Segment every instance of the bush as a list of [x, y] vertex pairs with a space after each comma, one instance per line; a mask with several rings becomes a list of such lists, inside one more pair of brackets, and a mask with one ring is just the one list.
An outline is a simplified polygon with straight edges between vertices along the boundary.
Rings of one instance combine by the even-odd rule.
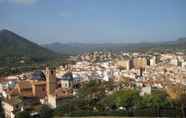
[[53, 110], [47, 105], [43, 105], [40, 107], [39, 114], [40, 118], [52, 118]]
[[26, 111], [21, 111], [23, 112], [17, 112], [15, 116], [15, 118], [31, 118], [30, 113]]

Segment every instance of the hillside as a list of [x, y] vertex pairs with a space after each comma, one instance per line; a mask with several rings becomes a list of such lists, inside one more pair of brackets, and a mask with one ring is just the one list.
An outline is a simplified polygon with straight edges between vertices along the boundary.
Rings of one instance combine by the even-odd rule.
[[0, 66], [6, 66], [10, 65], [10, 66], [23, 64], [40, 63], [46, 62], [47, 61], [51, 59], [53, 59], [57, 57], [57, 54], [52, 51], [49, 50], [40, 46], [39, 45], [28, 40], [8, 30], [0, 30], [0, 58], [1, 58], [0, 62]]

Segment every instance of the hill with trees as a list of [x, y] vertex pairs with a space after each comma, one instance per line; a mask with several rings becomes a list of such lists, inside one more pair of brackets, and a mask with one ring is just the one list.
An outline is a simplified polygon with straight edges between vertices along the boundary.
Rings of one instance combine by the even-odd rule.
[[17, 73], [17, 71], [31, 70], [29, 69], [34, 65], [35, 67], [49, 63], [58, 62], [60, 62], [55, 60], [60, 60], [61, 62], [64, 58], [65, 57], [61, 55], [54, 52], [35, 43], [30, 41], [23, 37], [11, 31], [4, 29], [5, 30], [0, 30], [0, 75], [2, 76], [3, 74], [8, 75], [6, 74]]

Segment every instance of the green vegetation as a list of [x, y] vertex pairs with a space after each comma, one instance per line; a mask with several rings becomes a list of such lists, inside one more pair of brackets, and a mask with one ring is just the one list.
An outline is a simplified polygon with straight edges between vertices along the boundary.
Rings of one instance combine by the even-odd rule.
[[30, 112], [24, 111], [20, 112], [17, 112], [15, 116], [15, 118], [31, 118], [30, 114], [28, 113]]
[[0, 76], [5, 76], [13, 74], [18, 74], [31, 71], [39, 69], [45, 69], [43, 68], [47, 65], [51, 66], [56, 67], [60, 65], [63, 65], [67, 63], [72, 63], [67, 60], [67, 56], [65, 57], [61, 57], [54, 59], [46, 61], [48, 62], [38, 63], [22, 64], [15, 66], [16, 65], [12, 66], [14, 65], [10, 66], [11, 65], [4, 67], [0, 67]]
[[[181, 95], [176, 101], [172, 101], [166, 93], [165, 91], [159, 90], [155, 91], [150, 95], [139, 96], [139, 91], [135, 89], [122, 89], [118, 91], [113, 85], [112, 82], [107, 82], [95, 81], [93, 80], [87, 83], [86, 83], [80, 88], [76, 97], [66, 98], [62, 99], [60, 104], [58, 104], [57, 108], [53, 109], [49, 108], [50, 107], [46, 105], [42, 105], [38, 110], [39, 115], [37, 116], [40, 118], [49, 118], [56, 117], [71, 116], [75, 117], [80, 116], [136, 116], [157, 117], [182, 117], [185, 115], [184, 111], [186, 106], [185, 99], [185, 94]], [[19, 112], [15, 115], [18, 116], [15, 118], [21, 118], [26, 115], [28, 115], [28, 112]], [[112, 89], [112, 92], [108, 92], [106, 91], [111, 91]]]
[[64, 63], [65, 60], [64, 59], [68, 56], [62, 56], [55, 53], [54, 52], [42, 47], [37, 44], [30, 41], [10, 31], [6, 30], [1, 30], [0, 33], [0, 76], [5, 76], [5, 75], [21, 73], [21, 72], [28, 71], [35, 69], [41, 68], [44, 64], [52, 64], [56, 65], [59, 64]]
[[17, 112], [15, 115], [15, 118], [35, 118], [35, 117], [40, 118], [52, 118], [53, 116], [53, 111], [50, 107], [46, 105], [42, 105], [38, 110], [38, 114], [39, 113], [37, 116], [33, 116], [33, 117], [30, 115], [30, 112], [26, 111]]
[[52, 112], [53, 112], [51, 108], [50, 107], [46, 105], [42, 105], [40, 108], [39, 113], [39, 117], [42, 118], [52, 118]]
[[2, 101], [1, 103], [2, 99], [1, 101], [2, 98], [0, 98], [0, 118], [4, 118], [4, 111], [2, 107]]
[[[124, 89], [119, 91], [115, 91], [114, 86], [112, 86], [111, 82], [103, 82], [103, 83], [99, 81], [90, 81], [90, 82], [81, 87], [78, 93], [78, 97], [67, 99], [62, 100], [61, 104], [55, 109], [53, 115], [56, 116], [102, 116], [100, 115], [109, 116], [154, 116], [177, 117], [183, 116], [182, 112], [179, 106], [177, 108], [177, 105], [171, 100], [170, 100], [168, 95], [163, 91], [158, 91], [154, 92], [150, 95], [146, 95], [142, 96], [139, 95], [139, 91], [134, 89]], [[111, 93], [105, 92], [109, 89], [114, 91]], [[186, 106], [182, 104], [183, 109]]]
[[10, 31], [6, 30], [1, 30], [0, 33], [0, 52], [1, 62], [0, 64], [5, 66], [13, 64], [26, 63], [39, 62], [43, 62], [48, 60], [49, 59], [56, 58], [57, 54], [53, 52], [40, 46], [39, 45], [28, 40]]

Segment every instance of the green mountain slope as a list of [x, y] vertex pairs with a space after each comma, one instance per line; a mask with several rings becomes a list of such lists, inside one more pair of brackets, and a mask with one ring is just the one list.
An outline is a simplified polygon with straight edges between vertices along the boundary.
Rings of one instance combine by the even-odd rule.
[[39, 45], [28, 40], [10, 31], [6, 30], [0, 30], [0, 66], [10, 66], [22, 64], [38, 63], [42, 63], [48, 61], [48, 60], [53, 59], [57, 57], [57, 54], [52, 51], [49, 50], [40, 46]]

